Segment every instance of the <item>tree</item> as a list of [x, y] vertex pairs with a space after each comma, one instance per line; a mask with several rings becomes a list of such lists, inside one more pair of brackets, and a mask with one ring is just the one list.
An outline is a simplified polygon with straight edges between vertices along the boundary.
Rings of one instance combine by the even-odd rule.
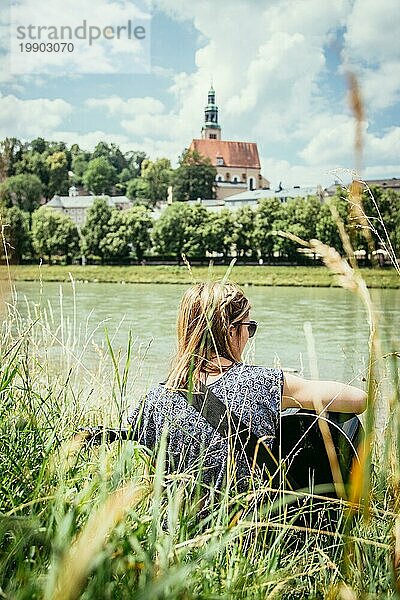
[[56, 194], [64, 195], [68, 193], [69, 184], [68, 167], [68, 160], [64, 151], [51, 153], [46, 159], [46, 164], [48, 165], [49, 171], [48, 196], [52, 197]]
[[132, 180], [132, 174], [129, 168], [125, 167], [118, 176], [118, 183], [116, 184], [116, 188], [123, 194], [127, 194], [127, 187], [128, 183]]
[[[286, 233], [291, 233], [307, 241], [316, 237], [316, 224], [318, 220], [321, 203], [319, 199], [315, 197], [308, 197], [310, 198], [291, 199], [283, 205], [278, 219], [274, 222], [273, 226], [276, 231], [280, 230]], [[278, 236], [275, 238], [274, 249], [292, 260], [299, 260], [298, 252], [299, 244], [285, 237]]]
[[108, 224], [108, 231], [104, 238], [100, 241], [99, 246], [105, 259], [111, 259], [116, 260], [125, 258], [133, 251], [138, 262], [141, 263], [146, 250], [151, 247], [151, 240], [150, 231], [153, 225], [153, 221], [149, 209], [144, 206], [137, 205], [127, 210], [121, 211], [113, 209]]
[[73, 173], [73, 180], [75, 184], [81, 185], [83, 182], [83, 177], [88, 166], [90, 158], [90, 153], [82, 151], [78, 151], [72, 154], [72, 158], [71, 169]]
[[183, 203], [176, 202], [166, 208], [154, 225], [153, 238], [157, 251], [162, 254], [175, 256], [180, 265], [182, 253], [191, 258], [201, 258], [205, 256], [207, 249], [207, 235], [211, 216], [205, 207], [199, 204], [193, 206]]
[[148, 200], [150, 195], [149, 186], [147, 182], [140, 177], [130, 180], [127, 184], [126, 190], [126, 194], [129, 199], [134, 200]]
[[255, 230], [254, 234], [255, 238], [255, 244], [262, 257], [266, 257], [270, 258], [273, 254], [275, 248], [276, 238], [273, 233], [276, 229], [275, 225], [276, 221], [280, 219], [283, 209], [282, 205], [278, 199], [274, 198], [265, 198], [260, 200], [255, 217]]
[[51, 208], [43, 206], [33, 213], [32, 220], [32, 241], [33, 247], [39, 257], [47, 257], [50, 264], [54, 255], [65, 256], [68, 264], [75, 255], [79, 254], [79, 234], [76, 226], [71, 218]]
[[31, 141], [29, 145], [30, 150], [35, 153], [43, 154], [48, 150], [49, 142], [47, 142], [44, 138], [40, 137], [38, 137]]
[[131, 208], [123, 212], [123, 218], [124, 224], [127, 230], [128, 242], [135, 254], [138, 263], [142, 262], [145, 251], [151, 248], [151, 230], [153, 226], [153, 220], [150, 211], [145, 206], [139, 205]]
[[140, 177], [142, 169], [143, 162], [148, 158], [145, 152], [141, 151], [131, 151], [127, 153], [126, 152], [125, 157], [128, 163], [128, 167], [132, 175], [132, 178]]
[[76, 225], [69, 216], [60, 213], [61, 218], [59, 224], [57, 235], [58, 241], [58, 250], [61, 255], [65, 256], [67, 264], [70, 264], [73, 258], [80, 254], [80, 241], [81, 243], [79, 232]]
[[392, 244], [397, 255], [400, 253], [400, 233], [399, 229], [400, 225], [400, 193], [393, 190], [373, 187], [370, 192], [365, 191], [363, 195], [363, 210], [368, 219], [374, 241], [375, 249], [389, 244], [388, 237]]
[[176, 202], [166, 208], [154, 225], [153, 238], [157, 251], [161, 254], [175, 256], [180, 265], [182, 254], [185, 250], [187, 239], [187, 224], [190, 219], [191, 209], [189, 205]]
[[255, 234], [256, 228], [256, 213], [250, 206], [245, 206], [240, 208], [239, 208], [234, 216], [235, 224], [233, 235], [233, 239], [238, 256], [242, 257], [246, 256], [250, 251], [252, 255], [256, 255], [256, 238]]
[[48, 190], [48, 186], [50, 177], [50, 168], [46, 161], [46, 156], [35, 151], [26, 151], [19, 162], [16, 163], [15, 168], [16, 174], [24, 174], [22, 175], [31, 174], [36, 176], [39, 178], [42, 185], [42, 195], [48, 200], [51, 196]]
[[123, 211], [112, 209], [110, 218], [107, 225], [107, 233], [99, 242], [99, 248], [105, 261], [110, 259], [115, 260], [122, 259], [128, 256], [130, 251], [129, 240], [127, 229], [124, 219]]
[[[29, 219], [27, 213], [25, 213], [19, 208], [15, 206], [7, 209], [4, 208], [0, 210], [1, 223], [3, 227], [4, 237], [6, 244], [7, 254], [10, 262], [14, 262], [19, 263], [22, 259], [24, 253], [29, 251], [30, 249]], [[5, 251], [2, 243], [1, 249], [2, 248], [1, 254], [3, 255]]]
[[192, 151], [186, 150], [179, 159], [179, 166], [175, 171], [173, 179], [174, 191], [174, 198], [179, 201], [195, 200], [198, 198], [214, 198], [215, 194], [214, 185], [217, 172], [215, 168], [211, 163], [210, 159], [201, 155], [196, 151]]
[[205, 207], [198, 203], [197, 203], [190, 207], [187, 220], [185, 224], [185, 243], [183, 247], [183, 252], [190, 258], [201, 258], [205, 257], [208, 248], [207, 239], [207, 234], [209, 230], [211, 222], [213, 218], [210, 212]]
[[166, 200], [167, 196], [167, 189], [171, 182], [172, 176], [172, 170], [170, 160], [162, 158], [153, 162], [149, 160], [143, 161], [141, 179], [145, 182], [148, 193], [148, 197], [153, 207], [159, 200]]
[[[104, 245], [101, 244], [102, 240], [106, 237], [109, 230], [109, 223], [111, 218], [112, 210], [105, 198], [95, 198], [93, 204], [88, 210], [85, 225], [82, 231], [83, 240], [82, 249], [85, 254], [96, 256], [101, 258], [102, 263], [104, 262], [105, 254]], [[98, 161], [103, 159], [94, 159]]]
[[18, 161], [21, 160], [23, 153], [23, 146], [20, 140], [14, 137], [6, 138], [0, 142], [0, 181], [1, 181], [15, 174], [15, 166]]
[[92, 159], [101, 158], [106, 158], [109, 164], [113, 166], [117, 174], [121, 173], [123, 169], [128, 166], [129, 162], [117, 145], [113, 143], [109, 144], [101, 140], [96, 146], [93, 152]]
[[207, 249], [212, 252], [222, 253], [225, 260], [230, 255], [232, 246], [234, 242], [235, 224], [234, 215], [231, 210], [225, 208], [218, 213], [213, 215], [209, 220], [207, 231]]
[[21, 174], [10, 177], [0, 185], [0, 201], [3, 202], [6, 207], [16, 206], [22, 210], [31, 214], [39, 205], [42, 194], [42, 185], [39, 179], [36, 175], [26, 174]]
[[83, 176], [83, 181], [85, 188], [95, 194], [110, 194], [113, 186], [117, 180], [117, 175], [116, 170], [105, 157], [99, 157], [93, 159], [89, 162], [86, 170]]
[[316, 234], [316, 224], [318, 220], [321, 203], [320, 199], [314, 196], [308, 196], [310, 197], [289, 200], [286, 205], [286, 209], [290, 224], [298, 224], [303, 227], [305, 239], [308, 240], [315, 238]]
[[347, 214], [347, 202], [341, 198], [337, 197], [329, 198], [324, 204], [321, 205], [315, 230], [316, 238], [328, 245], [336, 249], [339, 253], [343, 253], [343, 246], [339, 231], [338, 224], [336, 223], [332, 214], [331, 207], [332, 203], [336, 208], [340, 217], [345, 225]]

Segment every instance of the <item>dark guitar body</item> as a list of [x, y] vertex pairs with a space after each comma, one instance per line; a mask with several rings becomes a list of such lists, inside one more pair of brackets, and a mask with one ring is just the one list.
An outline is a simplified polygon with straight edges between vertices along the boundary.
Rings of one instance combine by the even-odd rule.
[[[323, 438], [318, 423], [318, 419], [324, 419], [328, 424], [337, 455], [344, 485], [349, 482], [352, 464], [354, 460], [358, 460], [357, 450], [362, 438], [362, 427], [359, 418], [353, 414], [329, 413], [318, 417], [315, 412], [301, 409], [289, 409], [281, 413], [280, 425], [272, 448], [272, 452], [277, 462], [284, 461], [286, 476], [291, 488], [295, 490], [304, 490], [311, 489], [317, 494], [334, 497], [336, 496], [331, 469]], [[97, 445], [103, 442], [108, 443], [135, 439], [135, 430], [126, 428], [116, 429], [97, 427], [84, 429], [89, 444]], [[273, 483], [279, 485], [278, 481]]]
[[329, 413], [319, 416], [314, 412], [301, 409], [290, 409], [282, 412], [280, 428], [272, 449], [275, 459], [284, 461], [286, 472], [295, 489], [313, 489], [316, 494], [334, 497], [336, 496], [333, 478], [329, 460], [324, 441], [318, 421], [322, 419], [328, 424], [344, 484], [349, 482], [353, 462], [358, 460], [358, 448], [362, 438], [363, 430], [360, 420], [355, 414]]

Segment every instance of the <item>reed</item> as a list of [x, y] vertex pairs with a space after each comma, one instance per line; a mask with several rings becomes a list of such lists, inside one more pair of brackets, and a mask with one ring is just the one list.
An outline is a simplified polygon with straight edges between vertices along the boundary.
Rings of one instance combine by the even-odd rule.
[[[133, 383], [140, 372], [140, 355], [130, 335], [124, 352], [113, 349], [113, 340], [106, 334], [105, 348], [97, 348], [98, 364], [88, 367], [85, 355], [92, 343], [94, 332], [106, 324], [80, 323], [75, 307], [70, 316], [62, 312], [58, 323], [49, 303], [29, 304], [26, 319], [19, 314], [13, 293], [4, 305], [6, 313], [2, 328], [0, 395], [0, 502], [0, 596], [11, 599], [108, 598], [329, 598], [394, 597], [399, 591], [400, 405], [398, 393], [398, 348], [383, 356], [376, 342], [380, 325], [374, 322], [368, 291], [358, 273], [330, 249], [317, 246], [330, 269], [363, 298], [373, 337], [370, 347], [370, 406], [366, 426], [368, 442], [360, 469], [354, 474], [351, 498], [339, 501], [343, 514], [336, 529], [309, 529], [295, 525], [296, 513], [288, 504], [276, 510], [276, 494], [261, 482], [255, 482], [247, 494], [212, 496], [205, 512], [196, 473], [166, 475], [163, 470], [165, 447], [162, 443], [156, 460], [134, 441], [90, 448], [77, 433], [80, 425], [102, 424], [120, 426], [132, 401]], [[388, 406], [383, 420], [378, 414], [379, 406]], [[377, 422], [384, 428], [375, 436]]]
[[[400, 269], [388, 236], [379, 240], [392, 258], [393, 270], [358, 270], [346, 230], [335, 214], [347, 260], [317, 240], [306, 241], [291, 237], [320, 255], [327, 267], [234, 267], [233, 277], [239, 284], [342, 286], [352, 290], [363, 301], [370, 330], [369, 362], [367, 370], [368, 406], [365, 423], [366, 437], [360, 464], [354, 471], [349, 497], [330, 502], [340, 511], [336, 526], [308, 528], [297, 524], [298, 504], [291, 504], [301, 493], [283, 497], [264, 482], [254, 480], [247, 493], [209, 493], [206, 506], [199, 482], [202, 473], [191, 472], [169, 475], [164, 472], [166, 445], [165, 437], [155, 457], [135, 442], [101, 443], [97, 448], [88, 445], [78, 427], [99, 424], [121, 426], [135, 397], [135, 382], [141, 375], [143, 357], [130, 334], [124, 351], [115, 349], [105, 323], [80, 322], [75, 298], [85, 281], [183, 283], [227, 276], [225, 267], [158, 266], [140, 267], [0, 267], [0, 281], [3, 291], [0, 360], [0, 598], [19, 600], [40, 598], [50, 600], [139, 598], [143, 599], [238, 598], [270, 599], [325, 598], [393, 598], [400, 594], [400, 449], [399, 347], [383, 354], [379, 341], [379, 328], [368, 287], [400, 287]], [[42, 299], [35, 306], [26, 300], [26, 318], [20, 315], [13, 280], [68, 281], [73, 291], [73, 311], [67, 315], [60, 285], [58, 320], [51, 304]], [[348, 194], [351, 210], [368, 243], [378, 231], [373, 220], [362, 211], [362, 181], [356, 176]], [[357, 170], [361, 168], [363, 103], [356, 79], [349, 74], [350, 100], [356, 123], [355, 150]], [[103, 347], [93, 343], [98, 330], [105, 330]], [[313, 349], [312, 331], [305, 325], [307, 344]], [[95, 348], [97, 363], [85, 360], [90, 349]], [[2, 241], [7, 259], [7, 249], [2, 225]]]

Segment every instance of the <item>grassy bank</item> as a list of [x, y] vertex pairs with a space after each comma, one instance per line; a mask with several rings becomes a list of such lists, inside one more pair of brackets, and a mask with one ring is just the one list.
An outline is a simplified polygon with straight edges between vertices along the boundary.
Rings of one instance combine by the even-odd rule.
[[[339, 523], [332, 523], [329, 516], [312, 528], [294, 524], [298, 505], [279, 504], [279, 495], [268, 487], [268, 481], [254, 481], [248, 493], [223, 492], [205, 507], [199, 496], [198, 472], [165, 475], [165, 445], [152, 457], [139, 443], [131, 442], [86, 446], [78, 427], [99, 424], [118, 427], [136, 401], [130, 381], [140, 376], [140, 365], [127, 333], [127, 350], [116, 355], [108, 344], [108, 353], [98, 352], [98, 363], [92, 366], [84, 355], [90, 348], [92, 332], [86, 331], [87, 339], [78, 352], [79, 316], [63, 315], [57, 323], [50, 306], [34, 305], [28, 318], [23, 319], [12, 304], [3, 305], [0, 353], [0, 597], [9, 600], [109, 600], [131, 598], [170, 600], [221, 599], [319, 599], [396, 598], [400, 592], [400, 470], [399, 452], [400, 410], [397, 355], [380, 357], [378, 344], [371, 344], [372, 356], [368, 378], [369, 404], [366, 420], [367, 437], [348, 500], [340, 500]], [[69, 270], [76, 279], [109, 281], [190, 282], [186, 268], [171, 267], [125, 268], [98, 267], [76, 268], [42, 267], [42, 279], [67, 280]], [[316, 285], [316, 280], [334, 282], [326, 269], [263, 268], [236, 269], [233, 276], [242, 283], [266, 284], [268, 273], [286, 284]], [[40, 273], [33, 266], [13, 269], [13, 279], [38, 279]], [[387, 407], [390, 416], [383, 434], [374, 437], [380, 407]], [[195, 277], [204, 278], [208, 270], [195, 269]], [[370, 275], [382, 277], [388, 273], [379, 271]]]
[[[76, 433], [80, 425], [102, 424], [118, 426], [137, 399], [131, 396], [128, 371], [136, 378], [135, 348], [128, 346], [126, 352], [115, 357], [111, 350], [90, 368], [83, 353], [78, 360], [70, 360], [74, 349], [74, 326], [51, 321], [38, 307], [26, 321], [9, 305], [3, 323], [0, 356], [0, 596], [8, 600], [87, 600], [131, 598], [177, 600], [238, 598], [295, 600], [305, 598], [395, 598], [400, 585], [398, 574], [400, 531], [397, 518], [399, 506], [399, 463], [395, 442], [400, 421], [399, 403], [393, 374], [393, 388], [388, 392], [393, 407], [382, 450], [374, 455], [372, 470], [366, 459], [353, 487], [354, 506], [344, 502], [341, 521], [327, 530], [303, 529], [293, 526], [291, 508], [276, 510], [277, 495], [259, 482], [244, 495], [224, 494], [205, 511], [200, 503], [194, 472], [166, 477], [163, 471], [165, 447], [154, 461], [136, 441], [89, 448]], [[362, 506], [357, 509], [363, 472], [368, 484], [364, 496], [368, 513], [362, 518]]]
[[[91, 282], [161, 283], [187, 284], [192, 282], [190, 274], [185, 266], [78, 266], [50, 266], [22, 265], [11, 267], [11, 276], [14, 281], [37, 281], [40, 277], [45, 281], [69, 281], [69, 272], [74, 279]], [[241, 285], [327, 287], [338, 286], [335, 276], [325, 267], [249, 266], [235, 266], [231, 277]], [[375, 288], [400, 288], [400, 278], [394, 269], [363, 269], [362, 274], [368, 287]], [[192, 267], [194, 278], [199, 281], [207, 278], [210, 274], [208, 267]], [[212, 277], [223, 277], [226, 271], [226, 267], [212, 267]], [[0, 279], [6, 280], [9, 276], [6, 266], [0, 266]]]

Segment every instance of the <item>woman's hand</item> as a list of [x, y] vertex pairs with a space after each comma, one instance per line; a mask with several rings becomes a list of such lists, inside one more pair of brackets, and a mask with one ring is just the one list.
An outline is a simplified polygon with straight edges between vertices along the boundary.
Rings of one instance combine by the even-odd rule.
[[325, 409], [334, 412], [354, 413], [358, 414], [363, 412], [366, 408], [367, 395], [364, 391], [356, 387], [338, 382], [330, 381], [323, 381], [307, 380], [285, 372], [284, 377], [284, 382], [282, 404], [282, 410], [288, 408], [302, 408], [319, 412]]

